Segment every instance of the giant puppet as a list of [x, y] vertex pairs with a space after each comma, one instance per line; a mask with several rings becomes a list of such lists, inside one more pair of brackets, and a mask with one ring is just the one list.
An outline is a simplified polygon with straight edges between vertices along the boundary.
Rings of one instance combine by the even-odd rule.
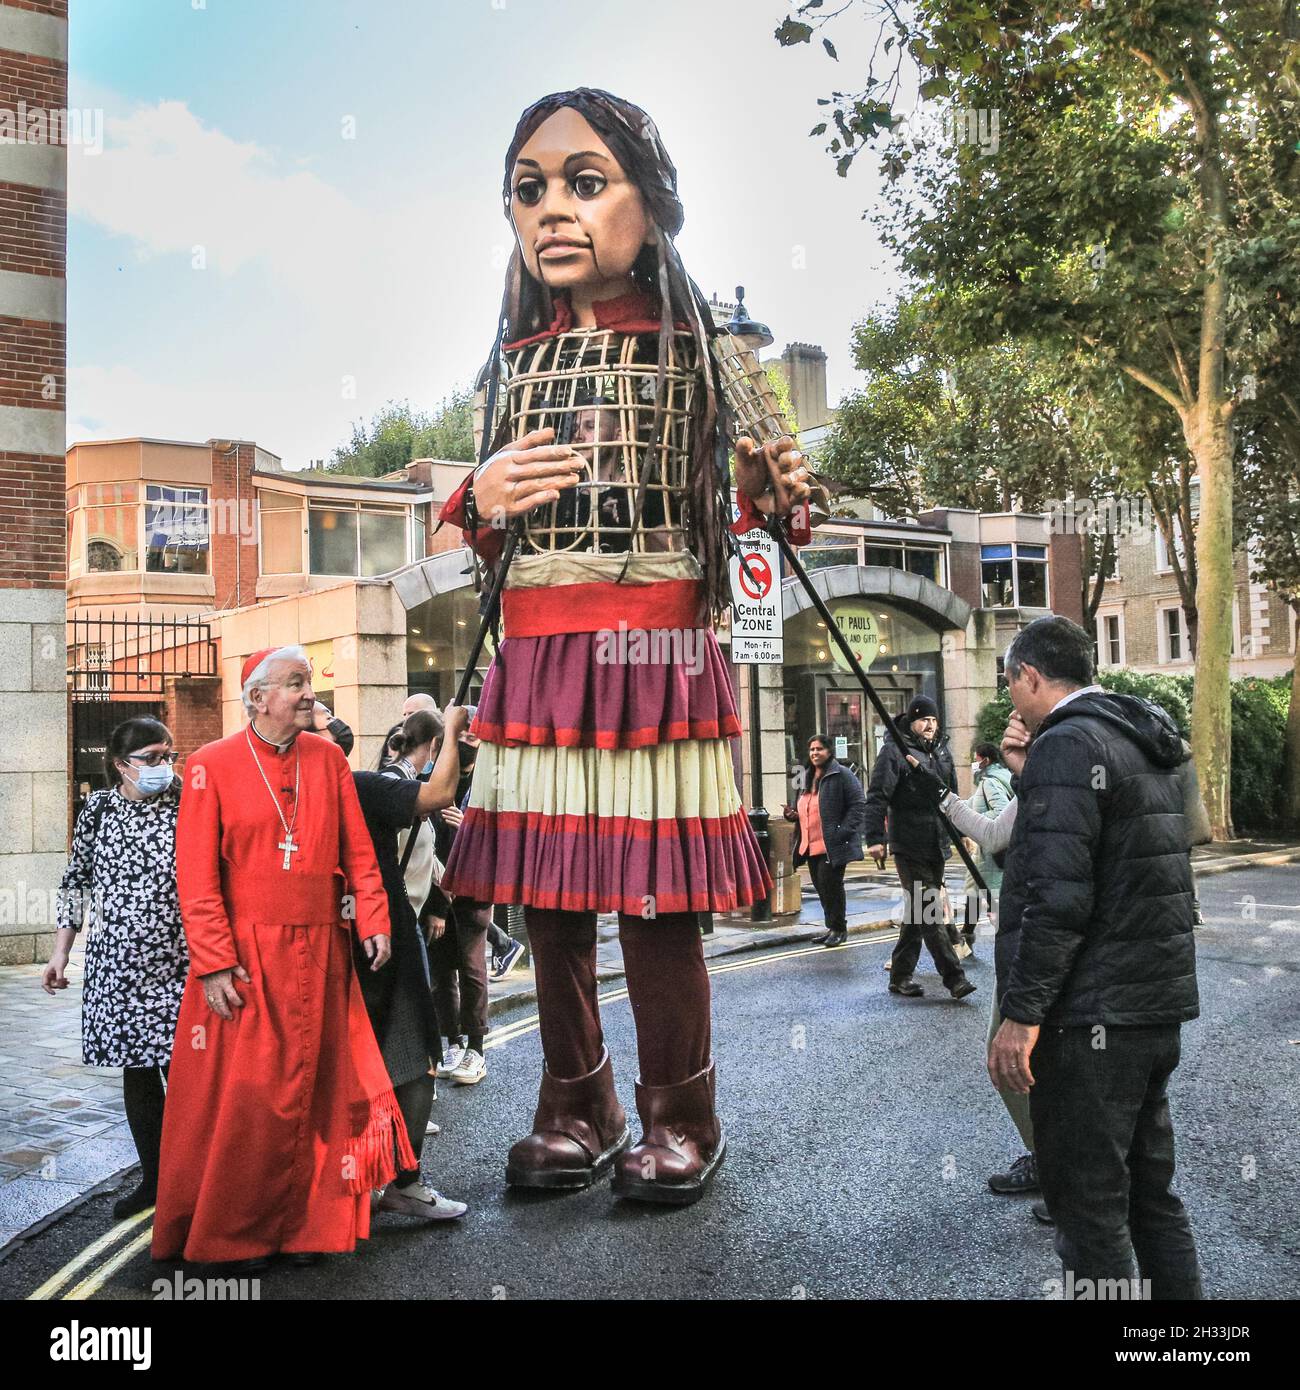
[[[504, 204], [515, 238], [497, 337], [483, 376], [482, 462], [443, 509], [443, 519], [461, 526], [488, 573], [512, 554], [501, 595], [502, 640], [485, 680], [473, 729], [482, 738], [470, 801], [445, 872], [447, 891], [483, 902], [523, 904], [535, 968], [544, 1066], [532, 1132], [511, 1147], [506, 1181], [517, 1187], [584, 1188], [612, 1167], [615, 1192], [639, 1200], [684, 1204], [702, 1196], [723, 1157], [726, 1142], [715, 1108], [709, 984], [701, 945], [701, 915], [743, 907], [768, 894], [771, 881], [737, 793], [728, 741], [740, 732], [731, 683], [710, 624], [728, 601], [731, 445], [726, 401], [736, 399], [735, 356], [721, 349], [707, 304], [685, 271], [673, 241], [684, 220], [673, 166], [648, 115], [626, 101], [589, 88], [546, 96], [522, 115], [505, 160]], [[641, 1071], [634, 1091], [643, 1134], [633, 1146], [600, 1026], [596, 976], [596, 914], [617, 913]], [[790, 437], [759, 444], [744, 436], [735, 442], [739, 532], [774, 514], [801, 519], [790, 538], [806, 541], [810, 474]]]

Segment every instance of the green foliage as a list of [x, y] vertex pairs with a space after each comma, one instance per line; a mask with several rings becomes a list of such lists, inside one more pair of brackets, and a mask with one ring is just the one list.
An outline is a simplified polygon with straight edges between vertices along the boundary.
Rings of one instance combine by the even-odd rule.
[[[1284, 740], [1291, 693], [1290, 674], [1270, 679], [1247, 677], [1231, 682], [1232, 733], [1232, 819], [1238, 835], [1279, 836], [1285, 834], [1284, 765]], [[1168, 712], [1185, 738], [1189, 735], [1193, 677], [1149, 674], [1121, 669], [1098, 672], [1097, 682], [1111, 692], [1134, 695], [1151, 701]], [[1013, 707], [1004, 687], [994, 699], [983, 706], [977, 718], [975, 740], [1000, 741]]]
[[472, 432], [472, 392], [460, 388], [442, 403], [432, 416], [414, 409], [409, 402], [388, 402], [369, 423], [354, 422], [351, 439], [347, 445], [337, 447], [326, 467], [327, 471], [359, 476], [380, 477], [404, 468], [415, 458], [433, 458], [470, 462], [474, 459]]

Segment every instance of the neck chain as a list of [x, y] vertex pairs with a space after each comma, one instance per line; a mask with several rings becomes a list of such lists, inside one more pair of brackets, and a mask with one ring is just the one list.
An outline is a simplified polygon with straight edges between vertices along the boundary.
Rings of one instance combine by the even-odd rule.
[[[301, 762], [300, 750], [295, 750], [295, 779], [293, 812], [291, 818], [286, 821], [281, 805], [258, 757], [251, 738], [245, 731], [252, 758], [273, 802], [285, 835], [284, 839], [276, 847], [284, 851], [282, 869], [288, 871], [291, 867], [291, 855], [300, 849], [300, 845], [294, 842], [293, 831], [299, 807], [299, 797]], [[270, 747], [269, 741], [262, 738]]]

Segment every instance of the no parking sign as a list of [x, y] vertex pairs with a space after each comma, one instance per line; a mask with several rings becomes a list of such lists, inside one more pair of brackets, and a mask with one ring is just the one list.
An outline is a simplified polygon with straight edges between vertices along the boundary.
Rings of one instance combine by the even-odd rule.
[[738, 538], [740, 552], [745, 562], [743, 567], [739, 557], [733, 555], [730, 562], [732, 598], [731, 621], [731, 653], [733, 662], [740, 664], [781, 664], [783, 660], [783, 621], [781, 612], [778, 549], [774, 540], [763, 530], [757, 529], [745, 533]]

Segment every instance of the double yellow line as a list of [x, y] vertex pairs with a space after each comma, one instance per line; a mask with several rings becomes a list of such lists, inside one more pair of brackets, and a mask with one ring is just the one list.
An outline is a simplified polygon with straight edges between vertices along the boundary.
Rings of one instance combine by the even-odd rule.
[[[82, 1251], [28, 1296], [28, 1301], [45, 1301], [57, 1298], [67, 1301], [81, 1301], [91, 1299], [115, 1273], [149, 1245], [153, 1230], [151, 1218], [155, 1209], [151, 1207], [116, 1224]], [[820, 946], [807, 946], [770, 954], [757, 954], [723, 962], [708, 968], [708, 975], [719, 975], [813, 955], [825, 955], [825, 949]], [[501, 1047], [539, 1029], [539, 1015], [533, 1013], [491, 1033], [485, 1041], [485, 1049]], [[895, 939], [897, 931], [867, 936], [837, 949], [855, 948]], [[628, 989], [620, 987], [599, 995], [598, 1003], [603, 1006], [628, 998]], [[74, 1278], [101, 1256], [103, 1261], [74, 1283]], [[132, 1235], [147, 1220], [144, 1229]]]

